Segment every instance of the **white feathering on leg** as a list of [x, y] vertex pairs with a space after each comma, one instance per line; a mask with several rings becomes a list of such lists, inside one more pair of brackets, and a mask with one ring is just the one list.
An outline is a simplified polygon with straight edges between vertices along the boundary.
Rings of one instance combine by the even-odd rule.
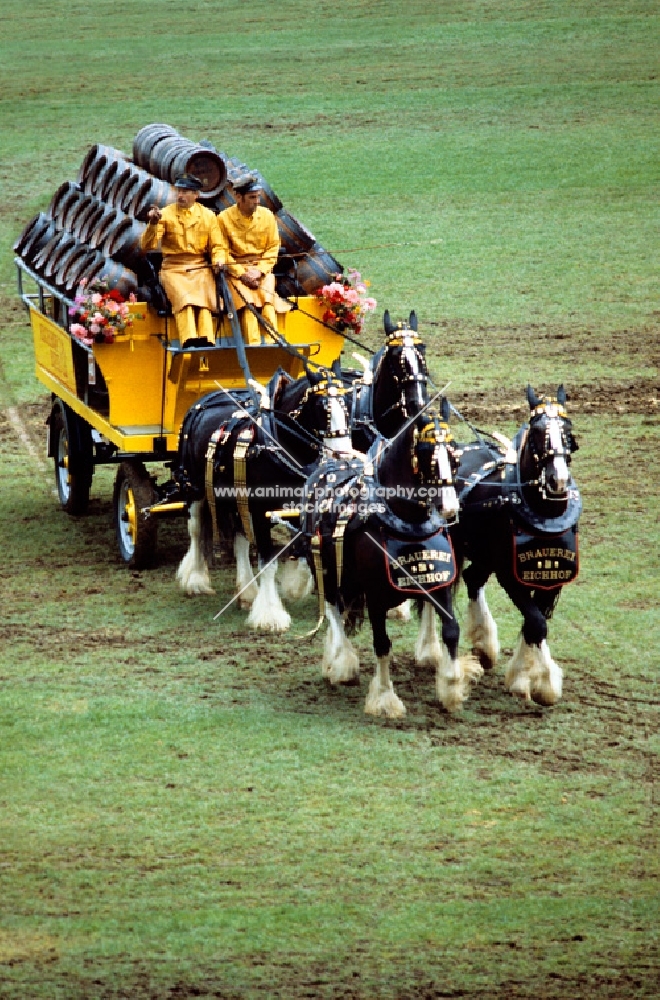
[[422, 609], [418, 636], [415, 648], [415, 662], [419, 665], [437, 668], [443, 660], [443, 648], [437, 633], [437, 616], [432, 603], [424, 602]]
[[279, 570], [279, 584], [282, 595], [285, 599], [295, 601], [301, 600], [313, 592], [314, 586], [314, 580], [306, 560], [302, 559], [284, 559]]
[[290, 625], [292, 619], [282, 603], [275, 581], [277, 564], [274, 560], [262, 572], [259, 578], [258, 592], [252, 604], [247, 622], [252, 628], [267, 631], [286, 631]]
[[237, 534], [234, 540], [234, 549], [236, 561], [236, 593], [239, 594], [238, 603], [240, 608], [249, 608], [258, 594], [258, 585], [254, 577], [249, 555], [250, 545], [245, 535]]
[[326, 602], [325, 606], [326, 616], [328, 620], [328, 628], [325, 639], [323, 656], [321, 665], [322, 675], [332, 684], [349, 683], [359, 676], [359, 657], [348, 637], [345, 633], [344, 624], [340, 614], [334, 606]]
[[499, 645], [497, 625], [488, 607], [483, 586], [478, 592], [476, 600], [468, 600], [466, 624], [466, 638], [475, 655], [479, 657], [482, 666], [486, 669], [491, 669], [497, 661], [499, 654]]
[[407, 600], [396, 607], [389, 610], [388, 613], [388, 618], [408, 622], [412, 616], [411, 607], [411, 600]]
[[373, 677], [371, 681], [365, 704], [365, 713], [375, 716], [384, 716], [388, 718], [402, 718], [406, 713], [406, 707], [394, 691], [390, 676], [391, 654], [378, 658], [378, 663]]
[[552, 658], [546, 640], [542, 640], [540, 647], [535, 647], [537, 653], [534, 666], [530, 672], [531, 699], [539, 705], [549, 706], [554, 704], [562, 697], [563, 679], [563, 673], [561, 669]]
[[511, 694], [522, 698], [526, 701], [531, 701], [530, 680], [530, 675], [535, 663], [535, 647], [529, 646], [525, 641], [521, 632], [511, 659], [507, 666], [505, 674], [505, 685]]
[[471, 686], [483, 676], [483, 669], [475, 657], [468, 655], [452, 660], [446, 646], [443, 646], [441, 662], [436, 666], [436, 693], [439, 701], [448, 712], [452, 713], [459, 710], [469, 695]]
[[191, 506], [189, 511], [188, 530], [190, 541], [189, 547], [176, 572], [176, 578], [182, 590], [188, 595], [209, 594], [215, 593], [210, 582], [209, 569], [204, 556], [202, 542], [202, 508], [204, 501], [195, 501]]

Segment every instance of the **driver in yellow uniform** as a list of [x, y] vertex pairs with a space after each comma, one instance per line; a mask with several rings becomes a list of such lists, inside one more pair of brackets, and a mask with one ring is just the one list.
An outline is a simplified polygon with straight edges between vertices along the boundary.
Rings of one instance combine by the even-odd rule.
[[198, 199], [202, 184], [197, 177], [184, 174], [177, 178], [174, 184], [178, 201], [161, 209], [153, 205], [147, 214], [148, 224], [141, 238], [141, 249], [145, 252], [161, 248], [163, 258], [159, 278], [171, 305], [181, 346], [197, 340], [215, 344], [215, 327], [213, 315], [218, 309], [215, 277], [212, 268], [220, 263], [223, 257], [216, 215], [209, 209], [199, 204]]
[[232, 186], [236, 203], [219, 214], [217, 218], [221, 247], [218, 259], [226, 273], [235, 308], [239, 317], [244, 339], [250, 345], [262, 343], [258, 318], [246, 306], [247, 302], [257, 308], [269, 323], [276, 326], [276, 305], [281, 302], [275, 292], [275, 277], [272, 272], [278, 257], [280, 241], [276, 218], [270, 210], [260, 204], [261, 184], [255, 176], [248, 174], [238, 178]]

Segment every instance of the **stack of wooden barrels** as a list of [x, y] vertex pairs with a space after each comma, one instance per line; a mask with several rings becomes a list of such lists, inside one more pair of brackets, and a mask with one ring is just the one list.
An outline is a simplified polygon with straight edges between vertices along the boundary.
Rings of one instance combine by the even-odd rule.
[[[101, 279], [127, 296], [131, 291], [145, 298], [144, 262], [139, 246], [149, 208], [154, 204], [162, 207], [175, 200], [173, 181], [183, 172], [194, 174], [203, 184], [200, 200], [216, 213], [234, 203], [231, 182], [251, 168], [219, 151], [210, 143], [185, 139], [171, 126], [157, 123], [144, 126], [134, 138], [132, 158], [111, 146], [93, 145], [82, 161], [76, 181], [66, 181], [55, 191], [48, 209], [31, 219], [14, 245], [14, 252], [39, 279], [67, 298], [72, 298], [81, 281]], [[262, 203], [276, 215], [282, 246], [276, 270], [278, 292], [285, 297], [310, 294], [344, 269], [294, 216], [285, 210], [279, 197], [255, 169], [263, 185]]]

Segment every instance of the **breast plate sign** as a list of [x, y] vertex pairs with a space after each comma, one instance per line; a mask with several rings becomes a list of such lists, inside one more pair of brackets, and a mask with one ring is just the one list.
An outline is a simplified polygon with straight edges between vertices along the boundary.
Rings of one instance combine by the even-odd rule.
[[518, 528], [515, 532], [513, 546], [514, 575], [519, 582], [530, 587], [544, 589], [553, 589], [573, 581], [577, 578], [579, 566], [577, 525], [573, 525], [561, 534], [537, 536], [528, 534]]
[[456, 574], [456, 563], [453, 548], [448, 535], [444, 529], [427, 539], [417, 542], [404, 541], [383, 535], [383, 548], [387, 554], [386, 561], [388, 577], [393, 587], [404, 594], [413, 595], [431, 591], [445, 587], [452, 583]]

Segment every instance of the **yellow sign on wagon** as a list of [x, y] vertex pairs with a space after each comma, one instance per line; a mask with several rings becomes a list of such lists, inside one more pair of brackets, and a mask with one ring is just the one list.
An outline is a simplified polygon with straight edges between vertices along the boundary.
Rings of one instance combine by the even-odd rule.
[[51, 320], [35, 310], [31, 308], [31, 318], [33, 333], [36, 367], [48, 373], [72, 392], [76, 394], [76, 384], [73, 364], [72, 343], [69, 334]]

